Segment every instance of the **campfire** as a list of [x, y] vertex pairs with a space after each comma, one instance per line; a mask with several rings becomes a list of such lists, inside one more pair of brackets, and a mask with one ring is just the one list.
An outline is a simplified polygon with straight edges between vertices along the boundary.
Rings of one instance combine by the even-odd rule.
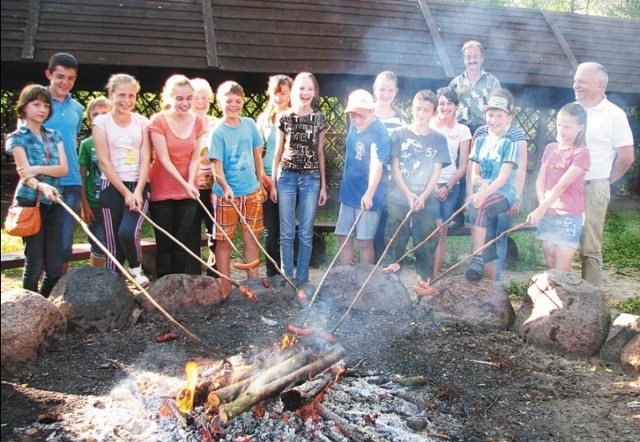
[[[185, 427], [191, 426], [206, 440], [213, 440], [224, 433], [224, 427], [241, 414], [252, 409], [255, 416], [264, 416], [264, 402], [279, 399], [284, 411], [307, 413], [318, 408], [310, 403], [322, 400], [322, 393], [338, 380], [340, 374], [345, 371], [343, 358], [345, 354], [344, 348], [328, 333], [310, 328], [304, 329], [290, 326], [280, 342], [263, 355], [258, 355], [249, 360], [240, 355], [221, 360], [188, 361], [185, 366], [186, 378], [184, 385], [177, 394], [175, 401], [166, 400], [163, 404], [164, 409], [162, 414], [174, 416], [179, 423]], [[307, 411], [301, 409], [308, 406]]]

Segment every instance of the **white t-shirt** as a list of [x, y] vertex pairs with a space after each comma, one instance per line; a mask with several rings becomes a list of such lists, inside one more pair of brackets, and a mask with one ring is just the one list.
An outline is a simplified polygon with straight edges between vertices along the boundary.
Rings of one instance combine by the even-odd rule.
[[611, 102], [605, 97], [599, 104], [587, 110], [586, 144], [590, 154], [591, 164], [595, 166], [590, 169], [585, 176], [585, 180], [609, 179], [617, 148], [625, 146], [633, 146], [633, 135], [625, 112], [619, 107]]
[[[103, 129], [106, 135], [109, 149], [110, 160], [120, 179], [124, 182], [137, 182], [140, 170], [140, 157], [144, 131], [146, 131], [149, 124], [149, 119], [137, 113], [132, 113], [130, 123], [127, 127], [122, 127], [117, 124], [113, 118], [111, 113], [96, 116], [92, 124]], [[106, 179], [104, 172], [101, 178]]]
[[457, 123], [452, 127], [449, 127], [445, 125], [439, 125], [435, 118], [432, 118], [430, 122], [430, 127], [435, 130], [443, 134], [447, 139], [449, 154], [451, 162], [450, 165], [442, 169], [438, 182], [439, 183], [446, 183], [455, 175], [457, 168], [456, 162], [459, 156], [459, 152], [460, 144], [465, 141], [471, 140], [471, 136], [470, 129], [465, 125]]

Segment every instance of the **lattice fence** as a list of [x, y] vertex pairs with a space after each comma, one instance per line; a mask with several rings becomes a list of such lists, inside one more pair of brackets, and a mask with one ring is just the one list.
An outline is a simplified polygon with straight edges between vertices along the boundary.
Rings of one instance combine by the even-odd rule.
[[[325, 144], [327, 179], [329, 186], [334, 188], [339, 185], [344, 164], [345, 141], [348, 125], [344, 110], [345, 102], [337, 97], [324, 96], [319, 98], [317, 105], [326, 116], [329, 123]], [[541, 110], [529, 108], [516, 109], [516, 124], [526, 133], [529, 143], [530, 157], [528, 167], [531, 176], [537, 169], [538, 159], [545, 142], [555, 137], [555, 110], [551, 110], [546, 118], [546, 134], [538, 135]], [[20, 92], [2, 90], [1, 107], [2, 114], [1, 123], [3, 136], [16, 128], [16, 118], [15, 105]], [[157, 92], [145, 92], [140, 94], [136, 108], [141, 115], [151, 116], [160, 109], [161, 94]], [[256, 119], [266, 105], [267, 97], [263, 94], [251, 94], [246, 97], [244, 112], [246, 116]], [[84, 91], [77, 91], [72, 95], [85, 106], [91, 99], [104, 94], [100, 92]], [[84, 122], [81, 137], [89, 136], [91, 130], [88, 121]], [[221, 112], [214, 99], [211, 114], [220, 117]], [[399, 103], [410, 115], [410, 102]], [[3, 157], [3, 162], [8, 160]]]

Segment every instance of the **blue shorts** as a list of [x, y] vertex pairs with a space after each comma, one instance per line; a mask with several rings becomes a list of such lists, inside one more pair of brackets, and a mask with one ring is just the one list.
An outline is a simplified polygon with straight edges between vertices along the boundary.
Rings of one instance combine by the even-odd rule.
[[565, 247], [578, 248], [583, 227], [583, 215], [567, 215], [545, 214], [538, 226], [536, 239], [543, 241], [549, 241], [555, 245]]
[[[458, 198], [460, 191], [460, 184], [456, 183], [449, 193], [447, 197], [444, 201], [440, 201], [434, 198], [437, 202], [436, 210], [436, 214], [439, 220], [444, 221], [448, 220], [451, 216], [459, 207], [458, 202]], [[438, 184], [439, 188], [444, 186], [444, 184]]]
[[[377, 229], [381, 214], [381, 211], [373, 211], [369, 210], [364, 212], [355, 230], [357, 240], [373, 240], [376, 234]], [[344, 236], [348, 235], [361, 209], [349, 206], [341, 203], [337, 222], [335, 232], [337, 235]]]

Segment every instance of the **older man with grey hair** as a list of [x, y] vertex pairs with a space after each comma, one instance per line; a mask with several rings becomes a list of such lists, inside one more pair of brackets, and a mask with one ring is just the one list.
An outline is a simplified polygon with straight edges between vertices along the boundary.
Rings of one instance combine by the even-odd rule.
[[581, 239], [580, 250], [582, 261], [582, 278], [594, 285], [600, 286], [602, 279], [602, 250], [604, 222], [610, 198], [610, 186], [625, 174], [634, 161], [633, 135], [625, 112], [619, 107], [608, 100], [605, 94], [608, 82], [607, 70], [601, 64], [594, 62], [587, 62], [579, 65], [573, 78], [573, 87], [577, 101], [587, 110], [587, 121], [586, 142], [591, 158], [591, 164], [599, 166], [590, 168], [585, 177], [586, 184], [585, 193], [585, 223]]

